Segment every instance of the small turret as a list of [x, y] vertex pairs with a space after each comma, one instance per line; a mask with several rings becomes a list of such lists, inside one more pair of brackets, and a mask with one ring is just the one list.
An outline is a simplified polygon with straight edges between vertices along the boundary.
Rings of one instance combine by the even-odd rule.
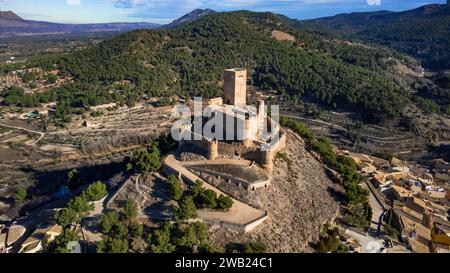
[[219, 155], [218, 147], [219, 149], [219, 144], [217, 140], [210, 140], [212, 141], [208, 141], [208, 159], [213, 160], [217, 159]]

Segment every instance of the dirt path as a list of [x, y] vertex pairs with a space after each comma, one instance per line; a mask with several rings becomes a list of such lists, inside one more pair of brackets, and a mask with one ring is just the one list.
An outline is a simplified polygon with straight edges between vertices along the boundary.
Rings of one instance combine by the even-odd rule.
[[31, 146], [35, 146], [46, 134], [42, 132], [31, 130], [26, 128], [13, 126], [2, 123], [0, 123], [0, 126], [2, 126], [10, 129], [17, 130], [25, 131], [31, 133], [40, 135], [39, 136], [39, 138], [35, 141], [30, 143], [30, 142], [25, 144]]

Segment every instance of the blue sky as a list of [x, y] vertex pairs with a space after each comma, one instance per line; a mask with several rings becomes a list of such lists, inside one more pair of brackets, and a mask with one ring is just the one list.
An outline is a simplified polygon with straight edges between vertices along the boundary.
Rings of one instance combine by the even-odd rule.
[[445, 3], [445, 0], [426, 1], [414, 0], [277, 0], [159, 0], [32, 0], [0, 0], [0, 6], [2, 10], [11, 10], [26, 19], [50, 21], [54, 22], [75, 23], [118, 22], [132, 22], [141, 21], [161, 23], [167, 23], [196, 8], [209, 8], [219, 11], [225, 11], [245, 9], [256, 11], [270, 11], [283, 14], [292, 18], [307, 19], [333, 15], [341, 13], [359, 11], [392, 10], [396, 11], [409, 9], [432, 3]]

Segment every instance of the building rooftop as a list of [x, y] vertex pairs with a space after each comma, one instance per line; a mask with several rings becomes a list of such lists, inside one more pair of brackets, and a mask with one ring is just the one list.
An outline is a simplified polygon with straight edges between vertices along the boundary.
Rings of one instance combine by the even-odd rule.
[[6, 240], [7, 234], [5, 233], [1, 233], [0, 231], [0, 248], [5, 246], [6, 242]]
[[24, 248], [20, 251], [23, 253], [36, 252], [42, 250], [42, 242], [40, 239], [29, 244]]
[[246, 71], [246, 69], [244, 68], [230, 68], [232, 69], [227, 69], [224, 71], [231, 72], [237, 72]]
[[9, 246], [13, 244], [22, 237], [25, 232], [26, 232], [26, 228], [22, 226], [17, 225], [9, 228], [7, 236], [7, 246]]
[[398, 186], [394, 184], [392, 187], [392, 190], [396, 192], [400, 197], [400, 198], [404, 198], [411, 197], [413, 193], [411, 191], [400, 186]]

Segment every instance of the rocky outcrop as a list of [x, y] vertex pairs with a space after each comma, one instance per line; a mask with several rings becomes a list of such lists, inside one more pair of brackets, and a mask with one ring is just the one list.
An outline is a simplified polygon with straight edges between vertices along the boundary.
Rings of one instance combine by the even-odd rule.
[[270, 252], [281, 252], [285, 253], [300, 252], [312, 252], [308, 244], [311, 241], [315, 241], [322, 228], [323, 224], [335, 220], [340, 206], [333, 196], [334, 192], [339, 191], [326, 174], [322, 166], [305, 148], [304, 143], [290, 133], [287, 148], [285, 152], [286, 156], [281, 157], [276, 160], [273, 175], [273, 182], [269, 188], [257, 190], [256, 192], [249, 192], [234, 185], [222, 182], [220, 188], [227, 193], [240, 200], [251, 205], [268, 211], [270, 215], [268, 220], [249, 234], [235, 234], [220, 228], [211, 230], [211, 239], [219, 248], [231, 243], [240, 243], [252, 240], [259, 240], [266, 244]]

